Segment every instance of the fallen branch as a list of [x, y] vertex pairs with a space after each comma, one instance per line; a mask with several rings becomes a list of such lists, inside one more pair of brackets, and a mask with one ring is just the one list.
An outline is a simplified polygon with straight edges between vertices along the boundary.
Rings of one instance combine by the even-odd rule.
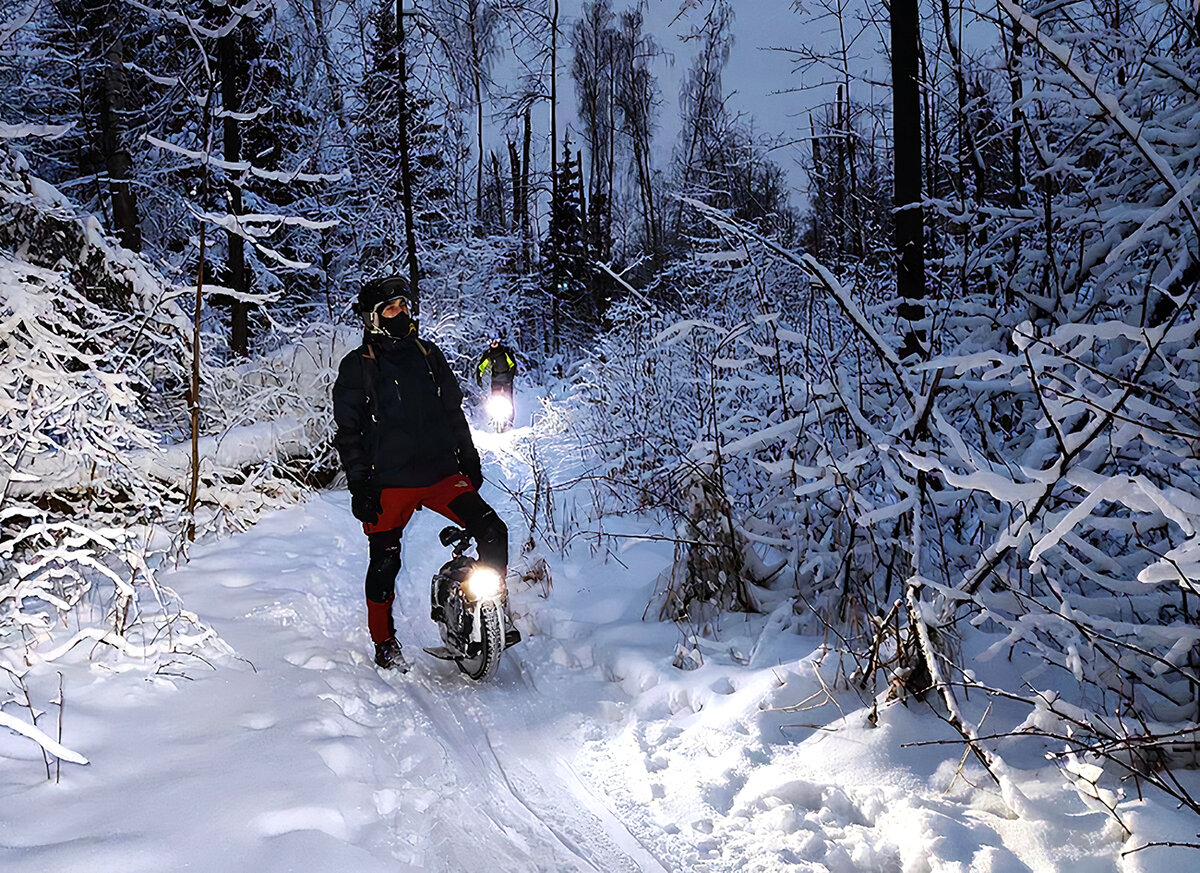
[[82, 755], [62, 745], [35, 726], [24, 722], [0, 710], [0, 726], [10, 729], [34, 741], [46, 752], [58, 759], [81, 765], [86, 765], [90, 762]]

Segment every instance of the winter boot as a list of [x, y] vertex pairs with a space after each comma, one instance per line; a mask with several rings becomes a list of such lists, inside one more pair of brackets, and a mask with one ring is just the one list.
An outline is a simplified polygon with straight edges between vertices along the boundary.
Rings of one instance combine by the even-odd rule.
[[410, 666], [402, 651], [402, 647], [394, 637], [375, 644], [375, 663], [382, 669], [396, 669], [403, 673], [408, 672]]

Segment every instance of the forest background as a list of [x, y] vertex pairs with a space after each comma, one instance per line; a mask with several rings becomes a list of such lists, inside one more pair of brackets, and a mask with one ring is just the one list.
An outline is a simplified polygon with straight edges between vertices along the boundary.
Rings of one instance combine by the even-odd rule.
[[[1200, 673], [1197, 585], [1200, 574], [1200, 372], [1195, 301], [1200, 273], [1200, 7], [1192, 0], [1088, 0], [1023, 7], [1014, 2], [795, 3], [784, 12], [805, 22], [814, 42], [775, 46], [795, 70], [777, 89], [805, 96], [787, 140], [764, 136], [726, 82], [736, 10], [728, 0], [638, 4], [423, 0], [417, 4], [260, 0], [245, 3], [33, 0], [3, 3], [0, 30], [0, 381], [0, 665], [11, 680], [0, 723], [39, 741], [50, 761], [71, 757], [38, 723], [39, 703], [22, 696], [25, 671], [86, 639], [113, 657], [162, 664], [213, 635], [155, 580], [157, 568], [184, 560], [195, 537], [230, 532], [337, 479], [328, 396], [337, 361], [360, 333], [352, 301], [362, 278], [398, 271], [418, 289], [420, 319], [465, 376], [484, 337], [501, 328], [536, 379], [570, 401], [549, 426], [576, 436], [592, 497], [588, 506], [563, 503], [564, 471], [541, 467], [527, 495], [528, 557], [622, 512], [660, 513], [677, 530], [676, 561], [655, 608], [692, 640], [718, 633], [722, 614], [760, 609], [762, 591], [788, 592], [790, 617], [779, 631], [825, 629], [845, 668], [837, 679], [870, 700], [925, 699], [1003, 787], [1002, 737], [981, 726], [992, 700], [1025, 714], [1003, 732], [1040, 736], [1070, 782], [1105, 803], [1107, 781], [1154, 785], [1197, 813], [1200, 802], [1175, 775], [1196, 762]], [[1033, 657], [1018, 686], [983, 687], [961, 652], [980, 645], [989, 658]], [[679, 95], [665, 99], [660, 82], [668, 53], [678, 66]]]

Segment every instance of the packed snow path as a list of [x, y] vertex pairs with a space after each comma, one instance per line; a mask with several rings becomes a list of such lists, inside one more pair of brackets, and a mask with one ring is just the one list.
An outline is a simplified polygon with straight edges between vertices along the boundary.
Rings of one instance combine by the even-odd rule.
[[[269, 708], [244, 720], [292, 743], [299, 739], [317, 752], [340, 784], [341, 803], [315, 797], [306, 805], [260, 810], [251, 818], [265, 834], [310, 830], [366, 848], [416, 870], [607, 871], [664, 869], [582, 783], [562, 756], [588, 713], [577, 710], [578, 696], [541, 695], [523, 661], [536, 642], [508, 651], [496, 682], [478, 685], [462, 676], [454, 665], [427, 656], [419, 647], [440, 643], [428, 614], [428, 579], [448, 555], [436, 542], [437, 530], [448, 522], [434, 513], [420, 512], [406, 535], [404, 566], [397, 587], [397, 633], [415, 667], [406, 675], [378, 670], [370, 661], [361, 590], [366, 541], [335, 493], [317, 498], [304, 509], [275, 516], [244, 535], [200, 549], [173, 580], [187, 602], [206, 600], [205, 614], [220, 626], [223, 638], [256, 667], [258, 681], [310, 703]], [[291, 726], [273, 722], [279, 708], [304, 718]], [[218, 583], [217, 596], [202, 595], [190, 577], [203, 585]]]
[[[415, 665], [408, 675], [380, 672], [371, 662], [361, 594], [366, 544], [343, 491], [333, 491], [267, 517], [247, 532], [194, 547], [188, 563], [163, 578], [236, 652], [212, 665], [186, 658], [149, 683], [94, 662], [85, 647], [34, 672], [41, 700], [50, 699], [58, 668], [67, 673], [64, 742], [89, 756], [88, 767], [64, 767], [62, 784], [47, 782], [31, 742], [3, 736], [7, 772], [0, 779], [0, 869], [8, 873], [159, 873], [183, 869], [220, 873], [423, 871], [608, 871], [862, 873], [1108, 873], [1175, 869], [1151, 851], [1120, 858], [1124, 838], [1109, 817], [1065, 791], [1056, 769], [1036, 760], [1021, 775], [1028, 813], [1016, 818], [944, 727], [921, 707], [883, 708], [878, 727], [869, 729], [853, 694], [823, 695], [820, 671], [832, 679], [837, 665], [808, 656], [819, 641], [779, 629], [791, 606], [767, 616], [731, 617], [718, 640], [703, 641], [705, 666], [688, 673], [671, 667], [676, 628], [642, 618], [657, 575], [670, 563], [670, 543], [636, 539], [607, 560], [584, 545], [556, 566], [553, 591], [514, 590], [514, 605], [527, 640], [506, 654], [496, 681], [478, 685], [420, 650], [439, 641], [428, 615], [428, 580], [447, 555], [435, 540], [443, 518], [419, 512], [406, 536], [396, 607], [398, 633]], [[1160, 805], [1146, 810], [1138, 824], [1167, 822], [1172, 812]], [[521, 521], [502, 497], [496, 502], [515, 532]], [[948, 745], [911, 748], [928, 739]]]

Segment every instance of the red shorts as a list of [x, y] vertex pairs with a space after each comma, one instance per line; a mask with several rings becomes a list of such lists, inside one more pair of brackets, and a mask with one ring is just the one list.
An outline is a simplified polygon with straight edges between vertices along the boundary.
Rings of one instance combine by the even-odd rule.
[[441, 514], [457, 524], [463, 524], [460, 518], [448, 508], [448, 504], [461, 495], [475, 491], [468, 478], [461, 474], [455, 474], [429, 486], [414, 488], [384, 488], [381, 493], [382, 514], [374, 524], [363, 524], [364, 532], [370, 534], [404, 528], [418, 508], [429, 508]]

